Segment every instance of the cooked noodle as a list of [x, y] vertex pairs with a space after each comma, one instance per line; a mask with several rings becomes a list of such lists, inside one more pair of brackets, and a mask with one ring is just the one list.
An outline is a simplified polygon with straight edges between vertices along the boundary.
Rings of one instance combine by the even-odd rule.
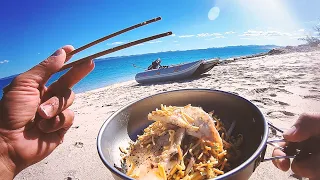
[[[175, 162], [167, 172], [163, 163], [159, 162], [151, 162], [147, 167], [153, 170], [153, 171], [159, 179], [171, 180], [172, 179], [179, 179], [188, 180], [213, 178], [223, 174], [232, 169], [232, 163], [236, 161], [240, 156], [239, 148], [243, 140], [243, 135], [238, 135], [235, 137], [226, 135], [228, 134], [221, 120], [211, 112], [207, 114], [214, 120], [214, 125], [223, 141], [223, 149], [220, 148], [217, 143], [203, 138], [199, 138], [189, 135], [185, 135], [180, 145], [174, 145], [174, 138], [177, 134], [177, 126], [173, 125], [168, 125], [158, 121], [153, 123], [144, 129], [143, 135], [139, 136], [136, 142], [132, 143], [128, 149], [128, 152], [120, 148], [122, 153], [126, 152], [123, 156], [123, 160], [122, 164], [125, 164], [126, 168], [122, 167], [122, 171], [132, 178], [142, 178], [140, 174], [140, 170], [133, 172], [139, 163], [134, 161], [132, 157], [136, 155], [137, 151], [142, 149], [137, 149], [137, 145], [139, 144], [140, 148], [147, 148], [146, 152], [153, 151], [158, 142], [162, 142], [166, 145], [159, 145], [159, 151], [163, 152], [167, 151], [170, 152], [170, 147], [172, 150], [172, 146], [176, 146], [176, 151], [172, 156], [170, 155], [170, 162]], [[186, 115], [183, 116], [186, 121], [191, 122], [195, 120], [191, 117]], [[154, 157], [154, 161], [158, 160], [158, 157]], [[161, 108], [165, 108], [162, 105]]]

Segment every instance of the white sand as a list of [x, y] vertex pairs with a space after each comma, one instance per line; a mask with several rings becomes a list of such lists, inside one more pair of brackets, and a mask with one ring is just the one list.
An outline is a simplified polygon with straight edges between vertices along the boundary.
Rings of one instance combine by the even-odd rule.
[[[108, 117], [115, 111], [128, 103], [149, 95], [160, 92], [178, 89], [191, 88], [210, 88], [233, 92], [238, 94], [250, 100], [260, 108], [267, 120], [271, 122], [278, 127], [287, 130], [302, 112], [320, 112], [320, 50], [315, 52], [299, 53], [294, 53], [240, 60], [229, 64], [216, 66], [206, 75], [200, 78], [193, 80], [144, 86], [137, 86], [137, 82], [133, 81], [113, 85], [103, 88], [84, 93], [78, 94], [74, 103], [71, 108], [75, 111], [76, 116], [74, 124], [66, 136], [64, 143], [59, 146], [51, 155], [42, 161], [28, 168], [19, 174], [15, 179], [47, 179], [51, 180], [62, 179], [112, 179], [111, 174], [101, 161], [96, 150], [96, 137], [101, 126]], [[260, 179], [270, 180], [277, 179], [295, 179], [292, 175], [291, 171], [284, 173], [276, 169], [271, 162], [262, 162], [250, 178], [251, 180]], [[268, 148], [268, 156], [273, 148]]]

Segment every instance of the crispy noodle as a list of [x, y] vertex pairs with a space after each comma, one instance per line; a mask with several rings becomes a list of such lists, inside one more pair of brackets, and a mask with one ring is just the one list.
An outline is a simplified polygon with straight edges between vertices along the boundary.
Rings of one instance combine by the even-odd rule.
[[[140, 159], [133, 160], [136, 154], [137, 148], [146, 148], [148, 152], [153, 152], [159, 151], [163, 153], [169, 153], [174, 152], [170, 160], [174, 158], [174, 163], [170, 169], [165, 169], [167, 161], [161, 161], [162, 156], [150, 158], [153, 160], [148, 167], [153, 170], [157, 178], [167, 180], [179, 179], [188, 180], [199, 180], [217, 177], [231, 170], [235, 163], [240, 158], [240, 150], [239, 150], [243, 140], [243, 136], [240, 134], [236, 136], [229, 136], [221, 120], [212, 112], [208, 113], [213, 120], [215, 127], [219, 133], [223, 143], [223, 147], [222, 151], [218, 144], [209, 140], [195, 137], [190, 135], [185, 135], [180, 144], [175, 144], [175, 137], [178, 132], [178, 127], [171, 124], [167, 124], [157, 121], [145, 128], [142, 135], [138, 136], [137, 141], [130, 145], [127, 151], [122, 148], [119, 149], [124, 157], [122, 164], [126, 164], [126, 168], [121, 168], [122, 172], [124, 172], [129, 176], [137, 179], [141, 178], [139, 169], [135, 171], [140, 162], [135, 162]], [[195, 120], [194, 118], [186, 114], [182, 113], [182, 119], [186, 122], [192, 124]], [[166, 113], [171, 115], [173, 109], [172, 105], [168, 107], [161, 105], [161, 110], [165, 110]], [[158, 143], [163, 139], [164, 144], [158, 145]]]

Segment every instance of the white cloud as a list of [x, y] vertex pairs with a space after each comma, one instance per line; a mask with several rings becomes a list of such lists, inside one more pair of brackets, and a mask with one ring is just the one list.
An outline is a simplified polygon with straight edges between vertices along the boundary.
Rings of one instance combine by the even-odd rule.
[[232, 31], [228, 31], [224, 33], [228, 35], [231, 34], [235, 34], [237, 32]]
[[0, 61], [0, 64], [8, 63], [10, 61], [6, 60], [2, 60], [4, 61]]
[[179, 41], [174, 41], [172, 42], [177, 43]]
[[266, 34], [266, 36], [292, 36], [292, 34], [290, 33], [286, 33], [275, 31], [268, 31]]
[[135, 45], [136, 46], [141, 46], [145, 44], [143, 43]]
[[218, 39], [227, 38], [224, 36], [218, 36], [211, 38], [205, 40], [211, 40]]
[[158, 41], [160, 40], [156, 41], [150, 41], [145, 43], [153, 44], [157, 43], [161, 43], [163, 41]]
[[269, 30], [249, 30], [239, 35], [240, 39], [243, 40], [269, 40], [276, 41], [274, 40], [286, 42], [289, 40], [298, 40], [306, 36], [307, 34], [307, 32], [303, 29], [294, 30], [290, 32], [288, 32], [273, 30], [267, 29]]
[[275, 40], [284, 42], [288, 42], [288, 40], [299, 40], [302, 38], [307, 37], [305, 36], [309, 33], [304, 29], [297, 29], [299, 30], [295, 30], [288, 32], [273, 30], [249, 30], [240, 35], [240, 39], [245, 40], [271, 40], [275, 41]]
[[238, 36], [261, 36], [263, 33], [263, 31], [247, 30], [249, 31], [247, 31], [240, 35]]
[[305, 38], [305, 36], [293, 36], [289, 38], [291, 39], [295, 39], [299, 40], [300, 39]]
[[292, 35], [291, 37], [290, 35], [290, 39], [295, 39], [300, 40], [298, 39], [304, 38], [311, 33], [309, 32], [308, 32], [304, 29], [300, 29], [298, 30], [293, 32]]
[[181, 38], [185, 38], [198, 37], [198, 38], [209, 37], [224, 38], [226, 38], [222, 35], [224, 34], [218, 33], [198, 33], [200, 34], [192, 35], [181, 35], [177, 37]]
[[108, 43], [107, 45], [120, 45], [125, 43], [126, 42], [117, 41], [119, 42]]
[[240, 35], [238, 36], [245, 37], [266, 37], [283, 36], [292, 36], [292, 34], [290, 33], [285, 33], [277, 31], [269, 31], [271, 30], [263, 31], [253, 30], [249, 30]]
[[194, 35], [182, 35], [177, 37], [181, 38], [188, 38], [196, 36]]
[[37, 54], [40, 55], [39, 51]]
[[209, 37], [213, 36], [218, 37], [222, 37], [224, 36], [220, 33], [210, 33], [212, 34], [208, 33], [201, 33], [196, 35], [198, 36], [196, 37]]
[[208, 37], [212, 36], [212, 34], [206, 33], [201, 33], [196, 35], [198, 36], [196, 37]]
[[215, 36], [222, 36], [222, 34], [220, 33], [211, 33]]
[[174, 37], [177, 35], [175, 34], [170, 35]]

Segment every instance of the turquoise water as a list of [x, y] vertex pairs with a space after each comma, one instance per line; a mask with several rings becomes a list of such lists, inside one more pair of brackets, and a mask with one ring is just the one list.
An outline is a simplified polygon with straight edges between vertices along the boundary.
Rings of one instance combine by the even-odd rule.
[[[154, 59], [161, 58], [162, 62], [161, 65], [170, 65], [183, 63], [203, 59], [219, 58], [224, 59], [240, 56], [255, 54], [269, 51], [271, 49], [275, 46], [235, 46], [233, 47], [214, 48], [195, 50], [180, 51], [168, 52], [163, 52], [150, 54], [116, 57], [101, 59], [95, 61], [96, 66], [94, 70], [90, 74], [77, 84], [74, 86], [73, 90], [77, 93], [99, 88], [112, 84], [129, 80], [133, 80], [136, 73], [143, 71], [143, 68], [147, 68], [151, 63]], [[0, 87], [1, 89], [7, 85], [12, 81], [15, 76], [0, 79]], [[48, 84], [50, 84], [59, 78], [64, 72], [55, 74], [49, 81]], [[133, 67], [134, 63], [137, 67]]]

